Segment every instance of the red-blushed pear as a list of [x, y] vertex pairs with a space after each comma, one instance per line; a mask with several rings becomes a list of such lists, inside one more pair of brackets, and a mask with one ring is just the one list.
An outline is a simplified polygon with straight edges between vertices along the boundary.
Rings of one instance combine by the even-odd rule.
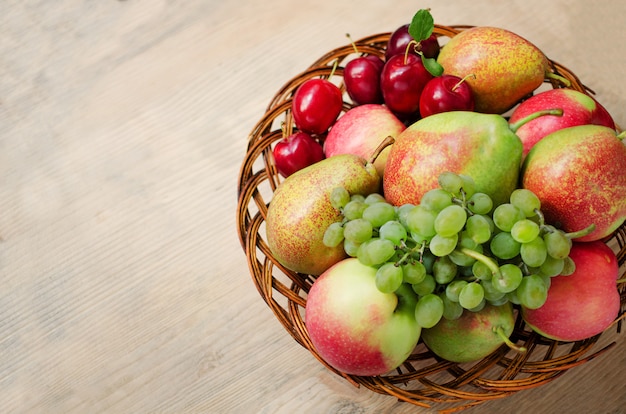
[[567, 232], [577, 232], [595, 224], [595, 229], [588, 234], [577, 238], [578, 241], [591, 241], [601, 239], [613, 233], [626, 220], [626, 146], [623, 141], [624, 133], [617, 135], [616, 131], [608, 127], [596, 125], [581, 125], [561, 129], [546, 136], [534, 145], [524, 160], [521, 171], [521, 186], [534, 192], [541, 201], [541, 209], [547, 222]]
[[617, 286], [619, 268], [615, 253], [602, 241], [586, 242], [575, 242], [571, 246], [570, 257], [575, 264], [575, 272], [568, 276], [552, 276], [546, 303], [537, 309], [529, 309], [522, 307], [522, 315], [527, 324], [538, 333], [548, 338], [563, 341], [577, 341], [590, 338], [606, 330], [617, 317], [620, 309], [620, 296]]
[[[358, 155], [369, 160], [374, 154], [379, 145], [389, 136], [394, 138], [407, 127], [385, 106], [376, 104], [364, 104], [350, 109], [339, 118], [329, 132], [324, 142], [324, 150], [327, 157], [335, 155], [348, 153]], [[390, 147], [388, 146], [376, 157], [374, 164], [380, 176], [382, 177]]]
[[478, 26], [462, 31], [453, 37], [442, 47], [437, 60], [444, 67], [444, 73], [464, 78], [472, 73], [476, 77], [466, 78], [474, 94], [476, 112], [503, 114], [523, 98], [538, 88], [546, 77], [557, 76], [550, 72], [548, 59], [535, 45], [513, 32], [498, 27]]
[[408, 358], [418, 342], [421, 330], [415, 319], [415, 308], [418, 298], [408, 284], [403, 284], [395, 293], [382, 293], [377, 287], [375, 281], [376, 268], [362, 264], [355, 258], [348, 258], [334, 265], [317, 278], [308, 293], [305, 314], [305, 324], [313, 345], [319, 354], [329, 365], [342, 372], [353, 375], [368, 376], [382, 375], [396, 368]]
[[266, 218], [266, 233], [267, 243], [274, 258], [285, 267], [293, 271], [306, 274], [318, 275], [347, 256], [342, 244], [335, 247], [328, 247], [323, 242], [323, 236], [327, 227], [332, 223], [341, 220], [340, 212], [333, 207], [330, 201], [330, 195], [334, 188], [343, 187], [351, 194], [361, 194], [365, 195], [380, 191], [380, 178], [374, 166], [361, 157], [350, 153], [327, 158], [298, 171], [288, 177], [278, 186], [268, 207]]
[[508, 201], [511, 193], [517, 187], [522, 156], [522, 143], [513, 131], [528, 120], [552, 111], [535, 113], [512, 127], [502, 115], [477, 113], [469, 111], [453, 111], [434, 114], [415, 122], [398, 135], [389, 153], [383, 178], [383, 189], [386, 200], [397, 206], [408, 203], [417, 205], [426, 192], [439, 186], [437, 180], [440, 174], [447, 171], [470, 176], [475, 181], [476, 191], [488, 194], [496, 205]]
[[511, 114], [509, 121], [513, 123], [537, 111], [554, 108], [559, 108], [563, 110], [562, 116], [544, 116], [533, 120], [520, 127], [516, 132], [524, 145], [524, 157], [536, 143], [547, 135], [558, 130], [573, 126], [590, 124], [601, 125], [615, 129], [615, 123], [608, 111], [597, 101], [593, 97], [573, 89], [559, 88], [540, 92], [526, 100], [516, 107]]
[[462, 363], [479, 360], [489, 355], [505, 344], [512, 349], [523, 352], [524, 348], [517, 346], [508, 339], [514, 330], [515, 316], [511, 302], [498, 306], [488, 304], [478, 312], [464, 310], [461, 316], [456, 319], [450, 319], [442, 318], [434, 327], [422, 330], [421, 336], [423, 341], [431, 351], [440, 357], [452, 362]]

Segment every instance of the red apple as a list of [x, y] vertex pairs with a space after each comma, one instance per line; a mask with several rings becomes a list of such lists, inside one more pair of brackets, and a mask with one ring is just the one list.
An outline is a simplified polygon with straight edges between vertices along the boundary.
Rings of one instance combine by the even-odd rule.
[[[405, 125], [385, 106], [374, 104], [367, 104], [354, 107], [341, 116], [329, 131], [324, 143], [324, 150], [327, 157], [339, 154], [349, 153], [357, 155], [369, 160], [380, 143], [388, 136], [396, 137], [405, 129]], [[374, 165], [382, 178], [388, 154], [391, 147], [387, 147], [376, 159]]]
[[575, 272], [568, 276], [557, 276], [552, 278], [545, 304], [537, 309], [529, 309], [522, 307], [523, 318], [533, 330], [546, 337], [562, 341], [577, 341], [592, 337], [604, 331], [617, 318], [620, 308], [620, 295], [616, 285], [619, 269], [615, 253], [602, 241], [593, 242], [574, 242], [569, 254], [576, 266]]
[[509, 123], [514, 124], [518, 121], [535, 112], [547, 109], [558, 108], [563, 110], [562, 116], [549, 115], [537, 118], [519, 127], [516, 132], [524, 146], [524, 157], [537, 142], [547, 135], [560, 129], [572, 126], [591, 124], [601, 125], [615, 129], [615, 124], [611, 116], [605, 108], [592, 97], [576, 90], [562, 88], [560, 89], [552, 89], [541, 92], [524, 101], [513, 110]]
[[308, 293], [305, 317], [306, 327], [312, 342], [319, 355], [331, 366], [340, 371], [348, 374], [366, 376], [382, 375], [396, 368], [407, 359], [417, 344], [421, 330], [415, 319], [415, 308], [418, 297], [406, 283], [394, 293], [382, 293], [375, 284], [376, 268], [362, 264], [355, 258], [348, 258], [334, 265], [319, 276]]
[[541, 209], [547, 222], [568, 232], [576, 232], [595, 224], [595, 230], [588, 234], [577, 239], [579, 241], [589, 241], [601, 239], [613, 233], [626, 219], [626, 146], [622, 140], [624, 133], [617, 135], [615, 130], [608, 127], [596, 125], [580, 125], [559, 130], [546, 136], [533, 146], [522, 165], [521, 176], [522, 186], [534, 192], [541, 201]]
[[423, 118], [438, 113], [459, 110], [474, 111], [474, 101], [471, 89], [468, 83], [462, 78], [452, 75], [443, 75], [431, 79], [425, 86], [420, 97], [420, 116]]
[[284, 177], [286, 177], [301, 169], [317, 162], [324, 158], [324, 154], [322, 145], [306, 133], [299, 131], [285, 138], [284, 138], [275, 145], [273, 152], [275, 163], [279, 173]]

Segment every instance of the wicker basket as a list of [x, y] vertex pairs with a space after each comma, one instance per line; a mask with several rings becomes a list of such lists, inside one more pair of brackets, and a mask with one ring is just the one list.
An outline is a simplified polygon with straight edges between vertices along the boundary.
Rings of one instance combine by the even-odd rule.
[[[439, 359], [420, 342], [411, 357], [395, 371], [384, 376], [360, 377], [339, 372], [327, 364], [316, 351], [311, 342], [303, 319], [307, 293], [314, 280], [312, 276], [293, 272], [281, 266], [272, 256], [264, 239], [264, 221], [272, 194], [281, 181], [272, 157], [272, 145], [294, 129], [290, 108], [292, 96], [299, 85], [310, 78], [331, 76], [334, 62], [340, 62], [331, 78], [345, 91], [342, 81], [343, 66], [355, 53], [353, 46], [348, 44], [323, 55], [306, 70], [286, 83], [273, 97], [264, 115], [251, 132], [246, 155], [241, 167], [238, 185], [237, 223], [240, 241], [247, 257], [250, 273], [259, 293], [290, 335], [331, 371], [343, 377], [355, 386], [363, 386], [377, 393], [389, 395], [418, 406], [431, 407], [442, 407], [441, 412], [458, 411], [523, 390], [540, 386], [560, 376], [569, 369], [587, 362], [613, 347], [615, 342], [600, 349], [593, 349], [600, 336], [577, 342], [559, 342], [546, 339], [531, 331], [518, 315], [515, 329], [511, 337], [512, 341], [527, 348], [527, 353], [517, 353], [504, 346], [483, 360], [472, 363], [459, 364]], [[383, 33], [354, 41], [359, 52], [383, 56], [390, 33]], [[618, 253], [621, 275], [626, 274], [626, 224], [605, 241]], [[592, 92], [570, 71], [556, 62], [549, 60], [554, 71], [571, 82], [568, 87], [586, 93]], [[445, 43], [445, 37], [450, 38], [470, 26], [447, 26], [435, 25], [434, 33]], [[609, 329], [620, 331], [626, 308], [626, 283], [620, 285], [622, 307], [620, 315]], [[551, 80], [546, 86], [556, 88], [567, 86]], [[344, 102], [344, 111], [353, 106], [347, 97]]]

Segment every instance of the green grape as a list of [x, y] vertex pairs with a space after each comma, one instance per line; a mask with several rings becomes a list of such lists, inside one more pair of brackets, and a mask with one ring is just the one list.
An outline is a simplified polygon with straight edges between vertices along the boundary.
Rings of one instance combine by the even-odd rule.
[[422, 282], [425, 278], [427, 274], [424, 264], [418, 261], [412, 261], [408, 263], [401, 266], [403, 273], [403, 278], [404, 282], [411, 284], [417, 284]]
[[366, 209], [363, 212], [362, 217], [367, 220], [371, 223], [373, 227], [379, 227], [387, 222], [395, 219], [396, 215], [395, 208], [390, 204], [386, 202], [380, 202], [380, 201], [368, 205]]
[[493, 212], [492, 218], [496, 226], [501, 230], [506, 232], [510, 232], [514, 224], [518, 221], [525, 218], [524, 214], [519, 208], [514, 205], [510, 203], [505, 203], [496, 207]]
[[444, 237], [438, 234], [434, 235], [429, 243], [429, 251], [436, 256], [440, 257], [449, 255], [456, 247], [458, 240], [458, 234], [448, 237]]
[[467, 214], [464, 208], [455, 204], [446, 207], [438, 213], [434, 223], [434, 227], [437, 234], [443, 237], [450, 237], [460, 232], [463, 228], [467, 219]]
[[576, 266], [574, 261], [573, 261], [569, 256], [564, 259], [564, 265], [563, 269], [560, 274], [562, 276], [568, 276], [574, 273], [576, 269]]
[[343, 187], [336, 187], [331, 191], [330, 198], [330, 203], [335, 209], [340, 210], [350, 201], [350, 195], [348, 191]]
[[391, 262], [387, 262], [377, 269], [375, 276], [375, 283], [379, 291], [383, 293], [391, 293], [397, 290], [401, 285], [403, 281], [403, 273], [402, 268]]
[[385, 203], [387, 202], [383, 195], [382, 195], [378, 193], [373, 193], [369, 194], [365, 197], [364, 202], [369, 205], [375, 204], [380, 202]]
[[524, 219], [519, 221], [515, 222], [510, 232], [514, 240], [515, 240], [521, 243], [527, 243], [535, 239], [540, 233], [540, 229], [539, 225], [535, 222], [528, 219]]
[[357, 193], [358, 194], [353, 194], [350, 196], [350, 200], [353, 201], [357, 201], [364, 202], [365, 200], [365, 196]]
[[358, 219], [362, 217], [363, 212], [367, 207], [363, 200], [356, 199], [352, 196], [353, 198], [345, 205], [343, 209], [343, 213], [344, 217], [348, 220], [354, 220]]
[[541, 204], [539, 199], [531, 190], [525, 189], [515, 189], [511, 194], [510, 199], [510, 203], [514, 205], [521, 210], [526, 217], [531, 217], [536, 216], [536, 210], [540, 210]]
[[455, 320], [462, 316], [464, 309], [458, 302], [451, 301], [446, 295], [447, 294], [443, 293], [439, 294], [439, 295], [443, 302], [444, 307], [442, 317], [448, 320]]
[[352, 257], [356, 257], [360, 243], [356, 243], [350, 240], [344, 238], [343, 244], [344, 250], [348, 256]]
[[323, 244], [328, 247], [335, 247], [339, 245], [344, 239], [344, 229], [341, 222], [334, 222], [329, 225], [325, 231], [323, 238]]
[[508, 301], [515, 305], [520, 305], [520, 301], [517, 295], [517, 290], [516, 290], [506, 293], [506, 297]]
[[546, 246], [544, 241], [542, 237], [538, 236], [531, 241], [526, 243], [522, 243], [520, 250], [520, 255], [525, 264], [531, 267], [540, 267], [545, 261], [548, 255]]
[[353, 242], [358, 243], [363, 243], [371, 239], [373, 234], [373, 229], [372, 225], [369, 221], [362, 218], [349, 221], [344, 224], [344, 229], [343, 234], [344, 238]]
[[491, 303], [497, 302], [501, 300], [506, 297], [506, 293], [498, 290], [494, 287], [493, 282], [492, 284], [490, 280], [480, 281], [483, 288], [484, 294], [484, 298]]
[[483, 310], [487, 303], [487, 301], [483, 298], [478, 304], [478, 305], [472, 308], [468, 309], [469, 311], [474, 312], [479, 312], [482, 310]]
[[524, 276], [521, 281], [515, 292], [521, 305], [529, 309], [536, 309], [542, 307], [548, 297], [548, 288], [541, 277], [535, 273], [534, 275]]
[[445, 290], [445, 294], [448, 299], [453, 302], [459, 302], [459, 296], [461, 291], [468, 283], [467, 281], [460, 279], [451, 281], [448, 285], [447, 283]]
[[545, 242], [548, 254], [553, 257], [559, 259], [564, 259], [569, 256], [571, 248], [571, 241], [561, 230], [556, 230], [551, 232], [546, 233], [543, 237]]
[[482, 254], [483, 252], [483, 246], [478, 244], [468, 236], [467, 231], [462, 231], [459, 240], [457, 244], [457, 249], [453, 250], [449, 255], [450, 259], [459, 266], [468, 267], [469, 271], [468, 276], [471, 275], [471, 267], [476, 260], [476, 259], [467, 255], [459, 250], [458, 247], [465, 248], [475, 251]]
[[472, 274], [478, 279], [484, 281], [490, 281], [493, 275], [492, 270], [484, 263], [480, 261], [475, 261], [472, 266]]
[[433, 275], [437, 284], [444, 285], [451, 282], [457, 275], [458, 270], [458, 266], [451, 261], [448, 256], [444, 256], [438, 258], [433, 265]]
[[508, 263], [500, 266], [500, 275], [493, 276], [491, 282], [494, 288], [499, 291], [504, 293], [508, 293], [514, 291], [519, 285], [523, 277], [523, 273], [519, 267], [513, 264]]
[[493, 200], [488, 194], [480, 192], [476, 192], [469, 198], [468, 203], [468, 207], [471, 212], [475, 214], [481, 215], [485, 215], [489, 213], [493, 207]]
[[441, 319], [443, 315], [444, 307], [443, 301], [437, 294], [431, 293], [424, 296], [420, 297], [416, 305], [415, 312], [415, 318], [418, 325], [425, 329], [431, 328], [437, 324]]
[[546, 275], [545, 275], [538, 273], [538, 274], [542, 279], [545, 285], [547, 290], [549, 290], [550, 287], [552, 282], [552, 278]]
[[551, 277], [557, 276], [563, 271], [565, 259], [556, 259], [549, 255], [547, 255], [545, 260], [543, 264], [539, 268], [541, 274]]
[[481, 244], [485, 243], [490, 240], [492, 235], [492, 231], [490, 219], [486, 216], [481, 214], [476, 214], [467, 218], [467, 221], [465, 227], [467, 233], [469, 237], [473, 239], [476, 243]]
[[428, 209], [421, 205], [417, 205], [406, 214], [406, 223], [407, 229], [411, 232], [419, 235], [424, 238], [429, 238], [435, 235], [436, 233], [434, 225], [437, 214], [435, 211]]
[[434, 292], [436, 287], [436, 282], [433, 276], [428, 273], [420, 283], [412, 284], [412, 290], [420, 296], [423, 296]]
[[476, 186], [475, 182], [470, 176], [462, 174], [459, 174], [463, 182], [462, 188], [465, 194], [467, 200], [468, 199], [470, 198], [475, 194], [476, 190]]
[[520, 252], [521, 244], [513, 239], [510, 233], [506, 232], [502, 232], [495, 235], [492, 239], [490, 243], [490, 248], [492, 253], [498, 258], [506, 260], [511, 259], [517, 256]]
[[379, 232], [379, 237], [385, 239], [392, 241], [396, 245], [400, 245], [402, 241], [407, 240], [407, 232], [405, 227], [398, 221], [393, 220], [387, 222], [380, 227]]
[[442, 210], [446, 207], [452, 205], [452, 195], [444, 190], [440, 188], [436, 188], [426, 192], [422, 197], [419, 204], [428, 209], [433, 211], [438, 212]]
[[440, 188], [449, 193], [456, 195], [458, 195], [463, 185], [463, 180], [458, 174], [448, 171], [441, 173], [438, 177], [438, 183]]
[[395, 246], [391, 241], [378, 238], [373, 238], [360, 245], [357, 251], [357, 258], [363, 265], [372, 266], [380, 265], [388, 261], [395, 253]]
[[421, 261], [424, 265], [426, 269], [427, 274], [432, 274], [433, 270], [433, 265], [437, 258], [437, 256], [433, 255], [430, 251], [426, 250], [421, 257]]
[[407, 203], [397, 208], [397, 209], [396, 213], [401, 224], [402, 224], [406, 227], [408, 227], [407, 222], [407, 218], [408, 214], [412, 211], [415, 206], [413, 204]]
[[461, 306], [466, 309], [472, 310], [479, 306], [484, 300], [484, 290], [482, 285], [478, 282], [472, 282], [465, 284], [460, 290], [458, 298], [458, 301]]
[[507, 294], [502, 294], [502, 296], [493, 300], [491, 300], [485, 299], [487, 303], [488, 303], [493, 306], [500, 306], [505, 304], [509, 302], [509, 300], [507, 296]]

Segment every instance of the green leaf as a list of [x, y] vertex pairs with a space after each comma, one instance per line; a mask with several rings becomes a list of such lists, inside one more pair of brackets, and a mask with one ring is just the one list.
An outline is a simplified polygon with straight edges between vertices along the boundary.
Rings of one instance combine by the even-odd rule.
[[423, 63], [425, 68], [426, 68], [429, 73], [436, 77], [440, 76], [443, 74], [444, 68], [438, 63], [436, 59], [432, 58], [426, 58], [422, 53], [421, 58]]
[[433, 31], [434, 27], [434, 20], [429, 10], [427, 9], [421, 9], [416, 12], [409, 26], [408, 31], [415, 41], [420, 42], [430, 37]]

